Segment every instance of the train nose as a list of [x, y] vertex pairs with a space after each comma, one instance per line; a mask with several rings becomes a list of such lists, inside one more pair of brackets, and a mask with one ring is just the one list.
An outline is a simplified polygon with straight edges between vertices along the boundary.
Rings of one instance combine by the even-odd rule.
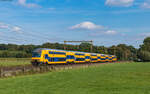
[[40, 59], [32, 59], [32, 62], [40, 62]]

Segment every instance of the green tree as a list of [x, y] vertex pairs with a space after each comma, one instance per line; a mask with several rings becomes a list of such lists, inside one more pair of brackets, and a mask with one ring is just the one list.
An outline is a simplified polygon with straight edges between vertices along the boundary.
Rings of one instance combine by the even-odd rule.
[[140, 45], [140, 47], [138, 51], [138, 58], [139, 58], [143, 61], [150, 61], [150, 37], [146, 37], [148, 38], [145, 38], [142, 45]]
[[141, 51], [138, 52], [138, 56], [142, 61], [146, 62], [150, 61], [150, 52], [141, 50]]

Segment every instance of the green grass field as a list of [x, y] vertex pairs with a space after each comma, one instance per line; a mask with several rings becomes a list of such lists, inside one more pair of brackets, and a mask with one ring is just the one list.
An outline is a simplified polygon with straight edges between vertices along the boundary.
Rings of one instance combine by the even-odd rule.
[[0, 58], [0, 66], [12, 66], [23, 65], [27, 65], [32, 63], [30, 63], [31, 59], [27, 58]]
[[102, 64], [98, 67], [93, 67], [78, 69], [67, 70], [55, 72], [51, 72], [43, 74], [38, 74], [34, 75], [17, 77], [11, 78], [0, 79], [0, 94], [150, 94], [150, 63], [119, 63], [113, 64], [109, 63], [111, 64]]

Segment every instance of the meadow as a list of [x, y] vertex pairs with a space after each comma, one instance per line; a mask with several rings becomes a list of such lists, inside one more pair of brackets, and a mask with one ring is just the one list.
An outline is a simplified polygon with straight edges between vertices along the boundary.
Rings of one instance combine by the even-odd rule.
[[49, 73], [39, 74], [24, 76], [8, 78], [0, 79], [0, 94], [150, 94], [150, 63], [116, 63], [114, 64], [111, 63], [107, 64], [101, 64], [97, 66], [96, 67], [92, 66], [88, 68], [75, 69], [50, 72]]
[[24, 65], [28, 65], [32, 63], [30, 63], [31, 59], [29, 58], [0, 58], [0, 67], [5, 66], [13, 66]]

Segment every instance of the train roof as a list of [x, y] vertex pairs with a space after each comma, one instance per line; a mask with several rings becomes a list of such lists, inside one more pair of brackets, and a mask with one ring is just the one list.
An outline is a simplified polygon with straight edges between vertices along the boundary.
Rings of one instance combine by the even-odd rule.
[[[66, 51], [68, 50], [62, 50], [56, 49], [44, 48], [38, 48], [33, 51], [34, 52], [38, 52], [42, 50], [46, 50], [59, 51]], [[105, 54], [95, 53], [85, 52], [75, 51], [67, 51], [69, 52], [74, 52], [79, 53], [90, 54], [94, 55], [98, 54], [103, 55], [107, 55]], [[114, 56], [116, 55], [111, 55]]]
[[38, 48], [33, 51], [43, 50], [47, 50], [60, 51], [67, 51], [65, 50], [61, 50], [55, 49], [43, 48]]
[[56, 49], [44, 48], [38, 48], [33, 51], [34, 52], [42, 50], [49, 50], [58, 51], [62, 51], [75, 52], [80, 53], [84, 53], [95, 54], [93, 53], [86, 52], [74, 51], [62, 50]]

